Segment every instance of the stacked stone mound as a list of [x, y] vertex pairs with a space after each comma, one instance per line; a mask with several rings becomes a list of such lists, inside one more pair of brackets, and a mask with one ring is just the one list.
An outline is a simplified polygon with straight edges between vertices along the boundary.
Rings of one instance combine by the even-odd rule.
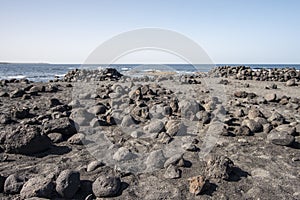
[[219, 77], [232, 78], [240, 80], [247, 80], [268, 81], [276, 81], [285, 82], [293, 79], [299, 81], [300, 79], [300, 71], [295, 69], [296, 68], [281, 68], [265, 69], [261, 68], [261, 69], [254, 70], [249, 67], [245, 66], [222, 66], [213, 69], [209, 72], [210, 76], [215, 76]]
[[88, 81], [105, 81], [109, 80], [112, 81], [119, 80], [123, 75], [113, 68], [106, 68], [104, 69], [88, 70], [84, 69], [80, 70], [81, 69], [77, 69], [70, 71], [64, 76], [63, 81], [68, 82], [73, 82], [85, 80]]

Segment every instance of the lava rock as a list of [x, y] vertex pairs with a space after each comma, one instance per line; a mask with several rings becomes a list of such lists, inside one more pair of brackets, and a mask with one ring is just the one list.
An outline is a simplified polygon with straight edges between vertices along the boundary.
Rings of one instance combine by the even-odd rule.
[[17, 109], [13, 111], [13, 117], [18, 118], [16, 119], [21, 119], [28, 118], [29, 116], [29, 108], [20, 108], [22, 109]]
[[267, 136], [267, 141], [276, 145], [287, 146], [288, 146], [292, 145], [295, 139], [294, 136], [290, 135], [288, 132], [284, 131], [279, 131], [275, 129], [273, 129]]
[[85, 139], [85, 135], [82, 133], [79, 133], [75, 134], [68, 139], [68, 141], [70, 144], [81, 145], [84, 143]]
[[89, 109], [88, 112], [94, 114], [94, 115], [105, 114], [107, 109], [104, 105], [96, 105], [98, 106], [94, 106]]
[[58, 143], [63, 141], [63, 135], [60, 133], [50, 133], [47, 135], [53, 143]]
[[277, 97], [278, 96], [274, 93], [270, 93], [272, 94], [267, 94], [263, 97], [267, 100], [265, 101], [272, 102], [276, 101]]
[[256, 108], [252, 108], [254, 109], [250, 109], [248, 112], [248, 118], [250, 119], [254, 119], [258, 117], [264, 117], [264, 116], [260, 110]]
[[119, 177], [109, 176], [100, 176], [93, 182], [92, 187], [93, 193], [94, 193], [96, 197], [110, 197], [115, 195], [120, 191], [121, 187], [121, 181]]
[[169, 165], [169, 166], [166, 170], [164, 174], [164, 178], [169, 179], [173, 179], [180, 178], [181, 174], [180, 170], [178, 169], [179, 168], [173, 165]]
[[4, 188], [4, 193], [7, 194], [16, 194], [20, 193], [21, 190], [24, 183], [24, 180], [21, 178], [16, 174], [11, 174], [13, 175], [8, 176], [6, 180], [5, 179]]
[[136, 158], [136, 155], [131, 152], [125, 147], [120, 147], [115, 153], [113, 156], [113, 159], [117, 161], [125, 161], [130, 160]]
[[144, 127], [144, 131], [148, 133], [159, 133], [163, 131], [164, 131], [165, 127], [163, 122], [159, 120], [154, 120], [156, 121], [153, 121], [149, 124]]
[[189, 118], [189, 116], [192, 112], [192, 114], [196, 114], [198, 112], [202, 110], [204, 110], [204, 108], [198, 103], [194, 100], [183, 100], [179, 102], [179, 109], [181, 112], [181, 117]]
[[174, 165], [180, 167], [184, 166], [184, 163], [183, 154], [176, 154], [167, 159], [165, 163], [164, 164], [164, 168], [166, 168], [171, 165]]
[[189, 192], [195, 195], [198, 195], [202, 193], [200, 192], [203, 192], [206, 188], [205, 186], [207, 182], [205, 178], [202, 176], [195, 176], [197, 177], [193, 177], [188, 179], [189, 181]]
[[177, 120], [169, 120], [166, 124], [165, 126], [166, 130], [166, 134], [167, 132], [170, 136], [181, 135], [185, 135], [187, 131], [187, 128], [181, 121]]
[[135, 122], [133, 118], [129, 115], [127, 115], [122, 119], [121, 126], [124, 127], [128, 127], [134, 124], [135, 124]]
[[296, 84], [296, 83], [295, 79], [291, 79], [286, 82], [286, 86], [291, 87], [291, 86], [295, 86]]
[[152, 171], [158, 169], [162, 169], [164, 166], [164, 162], [165, 164], [166, 159], [164, 155], [162, 150], [155, 150], [157, 151], [152, 151], [148, 156], [145, 163], [147, 167], [147, 171]]
[[41, 135], [39, 129], [35, 127], [20, 127], [20, 128], [12, 132], [6, 134], [3, 146], [4, 146], [5, 152], [10, 153], [22, 154], [29, 155], [36, 153], [38, 153], [46, 150], [50, 148], [51, 144], [51, 140], [45, 135]]
[[70, 170], [63, 170], [59, 175], [56, 181], [56, 190], [62, 197], [67, 198], [72, 198], [75, 194], [79, 188], [80, 184], [80, 176], [79, 172]]
[[74, 121], [66, 117], [64, 117], [62, 118], [56, 119], [48, 121], [44, 124], [44, 130], [43, 130], [46, 134], [55, 132], [60, 133], [64, 135], [65, 135], [69, 136], [74, 134], [77, 132], [76, 127]]
[[234, 135], [241, 136], [250, 136], [251, 134], [251, 130], [246, 126], [240, 126], [236, 128], [234, 133], [236, 134]]
[[37, 95], [39, 91], [40, 92], [45, 92], [45, 86], [33, 86], [29, 89], [29, 93], [32, 95]]
[[25, 91], [22, 89], [17, 89], [15, 90], [10, 93], [10, 97], [12, 98], [16, 98], [21, 97], [25, 94]]
[[282, 124], [284, 125], [280, 125], [274, 129], [280, 132], [286, 132], [290, 135], [291, 135], [295, 136], [296, 134], [296, 128], [291, 126], [288, 124]]
[[32, 197], [38, 197], [51, 198], [52, 193], [54, 190], [54, 184], [51, 179], [42, 177], [36, 177], [29, 179], [23, 186], [20, 192], [21, 198], [24, 199]]
[[215, 154], [211, 156], [210, 156], [207, 161], [206, 172], [207, 176], [213, 178], [217, 179], [221, 179], [228, 180], [233, 169], [234, 165], [234, 164], [228, 157], [220, 155], [215, 155]]
[[277, 125], [276, 126], [283, 124], [285, 122], [285, 118], [279, 113], [275, 111], [276, 112], [273, 112], [269, 118], [268, 117], [268, 121], [273, 125]]
[[89, 172], [93, 171], [99, 167], [104, 166], [104, 163], [100, 161], [94, 161], [90, 162], [87, 166], [87, 172]]
[[85, 109], [81, 108], [75, 108], [77, 109], [72, 109], [72, 114], [71, 112], [70, 118], [80, 125], [81, 126], [88, 126], [90, 122], [95, 116], [94, 114], [90, 113]]
[[248, 93], [244, 91], [238, 91], [234, 93], [234, 96], [238, 98], [246, 98], [248, 95]]
[[260, 123], [255, 121], [255, 120], [250, 119], [250, 120], [247, 119], [243, 121], [242, 124], [243, 125], [247, 126], [251, 131], [251, 132], [256, 133], [263, 131], [263, 127], [261, 123], [260, 125]]

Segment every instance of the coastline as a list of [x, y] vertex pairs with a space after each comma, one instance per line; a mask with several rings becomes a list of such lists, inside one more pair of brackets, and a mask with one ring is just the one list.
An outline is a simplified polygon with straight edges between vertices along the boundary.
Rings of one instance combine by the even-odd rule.
[[[96, 178], [110, 176], [115, 189], [112, 193], [112, 199], [149, 199], [170, 198], [174, 199], [229, 198], [233, 194], [239, 199], [256, 198], [276, 198], [287, 196], [297, 199], [299, 195], [300, 123], [299, 75], [281, 77], [281, 73], [259, 80], [255, 79], [263, 77], [246, 68], [235, 72], [232, 68], [220, 68], [209, 73], [177, 76], [160, 72], [151, 76], [131, 77], [122, 75], [114, 69], [108, 69], [97, 71], [71, 71], [62, 79], [53, 80], [49, 82], [31, 82], [27, 80], [1, 80], [0, 106], [1, 118], [0, 146], [2, 151], [0, 167], [1, 175], [0, 180], [7, 182], [2, 188], [13, 198], [26, 198], [32, 196], [32, 191], [45, 186], [33, 178], [38, 174], [40, 180], [44, 180], [50, 184], [62, 184], [59, 179], [66, 168], [80, 174], [80, 186], [75, 186], [73, 199], [83, 199], [93, 194], [92, 185], [98, 184]], [[201, 157], [207, 147], [207, 140], [216, 122], [222, 123], [222, 130], [216, 134], [215, 142], [206, 156]], [[60, 190], [57, 186], [49, 189], [48, 198], [58, 198]], [[4, 179], [16, 180], [19, 186], [13, 193], [8, 189], [9, 182]], [[204, 182], [195, 182], [193, 178], [202, 176]], [[107, 143], [103, 143], [103, 138], [99, 139], [100, 135], [105, 136]], [[0, 194], [1, 198], [8, 198], [8, 194]], [[29, 180], [34, 182], [33, 186], [26, 184]], [[192, 190], [196, 183], [199, 191]], [[292, 84], [286, 84], [293, 79]]]

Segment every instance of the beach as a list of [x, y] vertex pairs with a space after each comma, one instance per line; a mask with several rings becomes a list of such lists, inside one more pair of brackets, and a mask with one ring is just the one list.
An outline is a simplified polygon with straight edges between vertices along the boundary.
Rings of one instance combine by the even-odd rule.
[[142, 76], [124, 76], [115, 69], [87, 70], [71, 70], [65, 76], [46, 82], [34, 82], [24, 79], [1, 80], [0, 105], [0, 160], [0, 199], [23, 199], [37, 197], [52, 199], [94, 199], [98, 198], [123, 199], [299, 199], [300, 133], [300, 70], [288, 68], [264, 70], [233, 66], [215, 68], [208, 72], [185, 74], [177, 74], [173, 72], [149, 72]]

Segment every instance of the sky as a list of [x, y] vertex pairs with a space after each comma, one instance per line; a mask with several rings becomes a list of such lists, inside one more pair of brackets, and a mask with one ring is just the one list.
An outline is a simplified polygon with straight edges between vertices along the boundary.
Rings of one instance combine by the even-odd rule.
[[[17, 0], [0, 0], [0, 62], [37, 62], [60, 63], [75, 63], [82, 64], [99, 45], [119, 34], [136, 29], [153, 27], [175, 31], [189, 38], [202, 47], [214, 63], [251, 64], [278, 63], [295, 64], [300, 63], [300, 11], [300, 0], [253, 0], [249, 1], [239, 0], [143, 0]], [[163, 62], [172, 63], [181, 63], [181, 59], [165, 52], [149, 51], [131, 53], [119, 59], [120, 63], [148, 62], [159, 63]]]

